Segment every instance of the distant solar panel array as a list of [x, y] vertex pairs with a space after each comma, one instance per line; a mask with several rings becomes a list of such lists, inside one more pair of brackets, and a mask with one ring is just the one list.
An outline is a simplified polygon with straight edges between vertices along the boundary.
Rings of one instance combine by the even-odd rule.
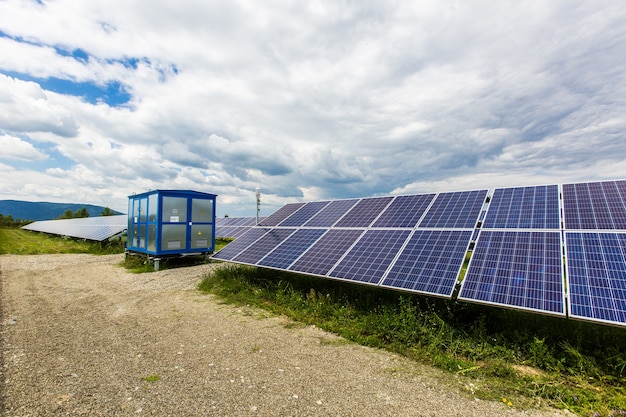
[[114, 216], [104, 216], [81, 218], [51, 220], [37, 221], [22, 227], [22, 229], [41, 232], [58, 235], [97, 241], [102, 241], [122, 233], [127, 229], [128, 217], [125, 215], [116, 215]]
[[[251, 225], [231, 243], [212, 257], [216, 259], [449, 298], [458, 295], [458, 300], [624, 326], [626, 326], [626, 181], [607, 181], [603, 182], [504, 188], [446, 193], [338, 200], [288, 204], [256, 225]], [[468, 250], [471, 257], [464, 279], [459, 283], [459, 275]]]
[[249, 230], [251, 227], [256, 225], [256, 217], [216, 217], [216, 236], [224, 238], [237, 238]]

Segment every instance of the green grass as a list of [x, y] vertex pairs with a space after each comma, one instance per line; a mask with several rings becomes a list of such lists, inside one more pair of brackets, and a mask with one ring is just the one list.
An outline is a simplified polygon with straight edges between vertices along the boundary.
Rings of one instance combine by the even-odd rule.
[[117, 242], [106, 243], [104, 246], [98, 242], [59, 237], [37, 232], [29, 231], [16, 228], [0, 228], [0, 254], [13, 254], [22, 255], [45, 254], [78, 253], [105, 254], [120, 253], [124, 251], [123, 243]]
[[[122, 261], [121, 266], [133, 273], [141, 273], [154, 272], [155, 270], [153, 262], [149, 260], [147, 255], [136, 253], [125, 257], [124, 261]], [[164, 270], [168, 269], [185, 267], [198, 265], [206, 262], [204, 254], [200, 256], [191, 256], [163, 258], [160, 261], [159, 270]], [[220, 238], [216, 238], [215, 247], [215, 251], [218, 251], [234, 239]]]
[[360, 344], [389, 350], [421, 362], [431, 364], [450, 373], [472, 397], [506, 402], [520, 408], [548, 406], [569, 410], [583, 416], [611, 416], [626, 415], [626, 333], [624, 329], [509, 310], [462, 303], [335, 281], [319, 279], [253, 267], [224, 265], [211, 274], [206, 276], [199, 285], [199, 290], [216, 294], [229, 303], [258, 306], [275, 314], [286, 315], [301, 323], [312, 324]]
[[162, 378], [159, 375], [155, 374], [144, 377], [141, 379], [148, 383], [153, 383], [158, 381]]

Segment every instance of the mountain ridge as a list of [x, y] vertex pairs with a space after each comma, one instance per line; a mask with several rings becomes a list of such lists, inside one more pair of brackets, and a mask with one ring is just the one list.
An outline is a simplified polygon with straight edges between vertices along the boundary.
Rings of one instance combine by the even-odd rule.
[[[70, 210], [74, 212], [85, 207], [90, 217], [95, 217], [100, 216], [105, 207], [91, 204], [67, 203], [37, 202], [33, 202], [18, 200], [0, 200], [0, 214], [6, 217], [10, 215], [15, 219], [39, 221], [44, 220], [51, 220], [58, 219], [65, 211]], [[124, 214], [111, 209], [112, 214]]]

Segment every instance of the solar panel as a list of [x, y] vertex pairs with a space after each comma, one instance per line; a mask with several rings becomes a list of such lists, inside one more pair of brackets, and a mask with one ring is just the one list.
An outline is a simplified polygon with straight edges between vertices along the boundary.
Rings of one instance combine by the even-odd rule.
[[346, 230], [336, 229], [331, 229], [325, 234], [300, 257], [294, 264], [289, 267], [290, 270], [316, 275], [326, 275], [344, 254], [364, 232], [363, 230], [351, 229]]
[[397, 196], [393, 201], [376, 221], [372, 227], [404, 227], [413, 228], [418, 222], [433, 199], [436, 194], [425, 194], [423, 195]]
[[268, 255], [261, 260], [257, 265], [281, 269], [286, 269], [326, 231], [326, 229], [302, 229], [298, 230]]
[[349, 200], [334, 200], [318, 213], [312, 217], [309, 221], [303, 225], [307, 227], [330, 227], [360, 200], [354, 199]]
[[289, 229], [271, 229], [264, 235], [243, 251], [233, 258], [233, 261], [242, 263], [255, 264], [261, 260], [265, 256], [273, 250], [296, 230], [291, 228]]
[[354, 246], [329, 273], [328, 276], [373, 284], [377, 284], [381, 279], [409, 235], [410, 230], [373, 229], [365, 232], [365, 233]]
[[116, 215], [114, 216], [99, 216], [83, 218], [48, 220], [34, 222], [22, 227], [22, 229], [26, 230], [42, 232], [52, 234], [96, 241], [102, 241], [120, 234], [126, 230], [128, 225], [128, 216], [124, 215]]
[[304, 205], [306, 203], [291, 203], [287, 204], [265, 219], [259, 222], [259, 226], [276, 226]]
[[315, 202], [307, 203], [302, 207], [295, 213], [279, 224], [281, 226], [300, 226], [310, 219], [313, 215], [317, 213], [327, 205], [330, 203], [327, 201], [320, 202]]
[[245, 233], [237, 238], [235, 241], [231, 242], [219, 251], [212, 255], [212, 258], [220, 260], [231, 260], [253, 243], [268, 232], [271, 229], [265, 228], [255, 228], [250, 229]]
[[534, 186], [496, 189], [490, 201], [488, 211], [482, 226], [484, 228], [505, 228], [528, 229], [560, 229], [559, 193], [557, 184], [546, 186]]
[[564, 227], [568, 230], [626, 230], [626, 180], [613, 181], [567, 184], [563, 184], [563, 203]]
[[413, 234], [383, 281], [381, 286], [411, 291], [433, 295], [451, 297], [472, 236], [472, 231], [454, 230], [417, 230]]
[[560, 232], [552, 231], [497, 231], [481, 230], [458, 298], [461, 300], [527, 310], [549, 314], [565, 315], [561, 243]]
[[487, 190], [480, 190], [476, 191], [472, 191], [444, 193], [438, 195], [424, 217], [419, 223], [418, 227], [423, 228], [474, 228], [478, 219], [487, 194]]
[[626, 322], [626, 233], [572, 232], [566, 232], [566, 256], [569, 302], [569, 317], [580, 319], [624, 326]]
[[335, 227], [368, 227], [378, 216], [394, 197], [381, 197], [379, 198], [369, 198], [360, 200], [344, 217], [335, 224]]

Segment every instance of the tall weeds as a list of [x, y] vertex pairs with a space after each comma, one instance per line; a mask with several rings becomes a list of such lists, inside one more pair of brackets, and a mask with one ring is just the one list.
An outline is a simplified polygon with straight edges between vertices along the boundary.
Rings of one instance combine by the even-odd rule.
[[[257, 306], [307, 324], [313, 324], [360, 344], [387, 349], [455, 373], [461, 377], [481, 380], [485, 384], [482, 390], [472, 391], [472, 395], [489, 398], [520, 396], [518, 403], [535, 404], [539, 401], [560, 408], [567, 408], [582, 415], [616, 416], [626, 412], [626, 386], [624, 379], [626, 368], [626, 330], [547, 316], [469, 304], [329, 280], [325, 280], [254, 267], [224, 265], [203, 279], [199, 286], [201, 290], [214, 293], [230, 302]], [[519, 373], [520, 366], [535, 369], [532, 374]]]

